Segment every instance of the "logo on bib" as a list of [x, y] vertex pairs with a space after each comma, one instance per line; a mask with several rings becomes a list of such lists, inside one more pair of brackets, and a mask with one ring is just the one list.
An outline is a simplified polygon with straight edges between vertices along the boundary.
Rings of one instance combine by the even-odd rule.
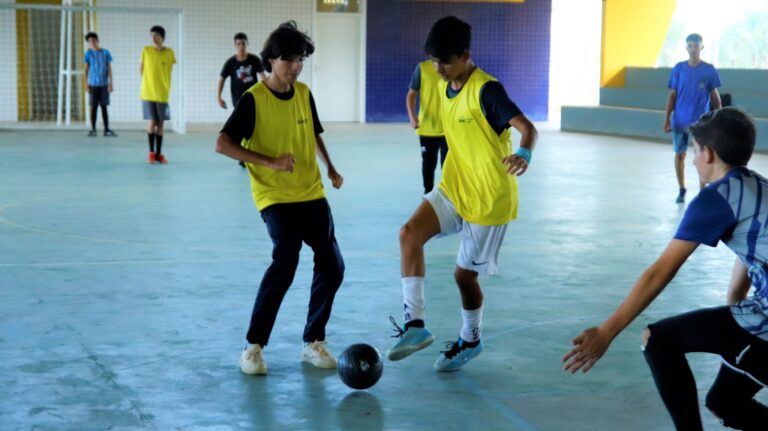
[[458, 122], [462, 124], [466, 124], [474, 122], [472, 117], [459, 117]]
[[309, 119], [307, 118], [300, 118], [297, 120], [297, 124], [299, 125], [303, 125], [309, 122]]

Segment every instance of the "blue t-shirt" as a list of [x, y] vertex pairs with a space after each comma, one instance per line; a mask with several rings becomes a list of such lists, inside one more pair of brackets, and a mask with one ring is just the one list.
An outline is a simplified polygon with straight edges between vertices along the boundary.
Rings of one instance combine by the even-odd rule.
[[753, 296], [731, 307], [732, 314], [739, 325], [751, 333], [768, 341], [768, 229], [768, 180], [745, 167], [732, 168], [725, 177], [705, 187], [690, 203], [675, 235], [675, 239], [695, 242], [714, 247], [721, 241], [739, 257], [748, 270], [748, 274], [755, 291]]
[[84, 62], [89, 65], [88, 79], [87, 80], [89, 86], [106, 86], [109, 84], [108, 71], [108, 63], [112, 63], [112, 57], [109, 51], [103, 48], [97, 51], [90, 49], [85, 53]]
[[698, 66], [694, 67], [689, 66], [686, 60], [675, 65], [670, 76], [668, 87], [676, 91], [676, 96], [672, 126], [675, 130], [683, 130], [692, 124], [704, 113], [710, 110], [710, 91], [721, 86], [720, 78], [716, 69], [710, 64], [702, 61]]

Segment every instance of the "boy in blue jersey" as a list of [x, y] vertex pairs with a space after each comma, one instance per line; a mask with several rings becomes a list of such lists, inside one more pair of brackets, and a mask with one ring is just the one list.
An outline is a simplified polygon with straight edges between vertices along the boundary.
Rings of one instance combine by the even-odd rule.
[[685, 199], [684, 161], [687, 153], [689, 138], [686, 128], [694, 122], [704, 113], [708, 111], [721, 108], [721, 101], [717, 89], [721, 84], [718, 72], [712, 65], [701, 60], [700, 53], [703, 48], [701, 35], [693, 33], [686, 38], [686, 46], [689, 56], [688, 60], [676, 64], [672, 71], [668, 85], [670, 91], [665, 111], [664, 132], [673, 132], [673, 148], [675, 152], [675, 169], [679, 187], [679, 192], [676, 202], [683, 203]]
[[88, 134], [89, 138], [97, 135], [96, 128], [97, 107], [101, 106], [102, 116], [104, 124], [104, 136], [117, 136], [113, 131], [109, 129], [107, 107], [109, 103], [110, 94], [113, 90], [112, 70], [111, 67], [112, 57], [109, 51], [100, 47], [97, 33], [90, 32], [84, 37], [90, 47], [84, 56], [84, 69], [85, 85], [86, 91], [89, 95], [91, 130]]
[[[643, 335], [644, 353], [659, 392], [678, 430], [702, 430], [696, 384], [685, 357], [688, 352], [706, 352], [721, 355], [723, 363], [716, 379], [706, 398], [706, 406], [729, 427], [748, 430], [762, 430], [768, 428], [768, 408], [752, 398], [768, 381], [768, 201], [768, 180], [746, 167], [755, 146], [755, 126], [746, 114], [734, 108], [725, 108], [704, 114], [690, 129], [694, 150], [694, 164], [702, 183], [707, 184], [691, 202], [674, 237], [657, 261], [644, 272], [619, 308], [601, 325], [586, 330], [573, 340], [574, 348], [562, 358], [567, 372], [588, 371], [605, 352], [612, 341], [632, 320], [640, 314], [669, 283], [683, 264], [700, 244], [715, 247], [720, 240], [737, 255], [728, 290], [728, 305], [693, 311], [665, 319], [648, 326]], [[746, 297], [751, 286], [755, 288], [753, 296]]]

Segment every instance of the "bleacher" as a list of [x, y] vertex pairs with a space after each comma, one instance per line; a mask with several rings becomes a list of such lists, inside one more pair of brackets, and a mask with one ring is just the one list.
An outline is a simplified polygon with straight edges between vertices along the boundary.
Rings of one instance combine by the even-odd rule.
[[[671, 146], [671, 136], [663, 131], [664, 111], [669, 91], [667, 86], [671, 68], [652, 68], [626, 67], [625, 87], [600, 89], [600, 106], [581, 107], [577, 106], [563, 106], [561, 112], [561, 130], [568, 131], [618, 135], [632, 137], [669, 141]], [[718, 90], [722, 94], [731, 94], [732, 105], [744, 109], [754, 118], [757, 128], [757, 149], [768, 153], [768, 70], [726, 69], [719, 69], [722, 85]]]

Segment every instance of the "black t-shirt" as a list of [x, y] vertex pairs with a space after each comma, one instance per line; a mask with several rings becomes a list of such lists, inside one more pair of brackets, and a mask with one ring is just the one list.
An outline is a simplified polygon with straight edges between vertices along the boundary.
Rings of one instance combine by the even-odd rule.
[[220, 74], [222, 78], [230, 77], [230, 86], [233, 105], [237, 105], [239, 100], [247, 89], [258, 82], [258, 74], [264, 71], [261, 60], [255, 55], [249, 53], [244, 61], [237, 60], [236, 56], [230, 57], [225, 63]]
[[[499, 136], [506, 128], [509, 128], [509, 121], [516, 116], [523, 114], [514, 102], [512, 102], [501, 83], [497, 81], [489, 81], [482, 86], [480, 95], [481, 101], [481, 105], [485, 118]], [[446, 91], [448, 98], [455, 98], [462, 90], [454, 91], [449, 84]]]
[[[253, 133], [255, 125], [255, 100], [252, 94], [246, 93], [242, 98], [235, 108], [232, 114], [225, 124], [221, 132], [226, 133], [234, 142], [239, 143], [244, 139], [249, 139]], [[309, 99], [312, 113], [314, 128], [314, 133], [317, 135], [322, 134], [324, 130], [320, 122], [313, 97], [310, 91]], [[269, 89], [276, 97], [282, 100], [289, 100], [294, 96], [295, 91], [292, 85], [291, 88], [287, 93], [280, 93]]]

